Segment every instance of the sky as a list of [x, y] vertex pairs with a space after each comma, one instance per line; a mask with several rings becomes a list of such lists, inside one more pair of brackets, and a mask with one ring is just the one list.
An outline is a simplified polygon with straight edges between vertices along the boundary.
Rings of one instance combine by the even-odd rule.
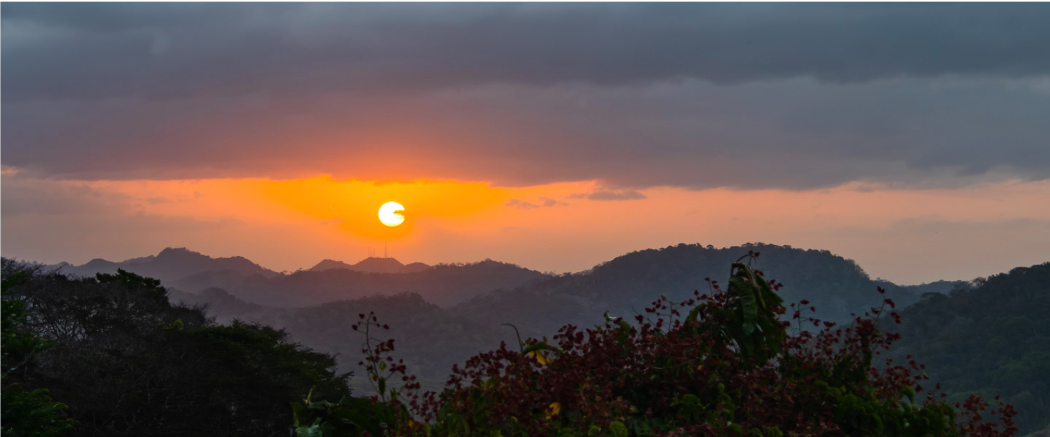
[[[871, 275], [904, 284], [984, 276], [1050, 260], [1050, 50], [1050, 4], [765, 3], [637, 4], [474, 3], [470, 4], [198, 3], [3, 3], [0, 10], [2, 256], [50, 263], [124, 259], [158, 253], [164, 247], [186, 247], [213, 256], [241, 255], [276, 271], [307, 268], [325, 258], [356, 262], [383, 245], [402, 262], [467, 262], [490, 258], [552, 272], [581, 271], [630, 251], [691, 242], [719, 247], [758, 242], [828, 250], [856, 261]], [[386, 200], [405, 204], [406, 224], [384, 228], [375, 214]]]

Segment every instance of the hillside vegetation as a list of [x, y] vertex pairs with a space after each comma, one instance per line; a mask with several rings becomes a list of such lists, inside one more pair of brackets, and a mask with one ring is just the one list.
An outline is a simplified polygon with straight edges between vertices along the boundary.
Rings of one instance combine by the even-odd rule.
[[903, 339], [895, 352], [896, 356], [914, 355], [921, 358], [927, 364], [931, 378], [941, 382], [945, 390], [955, 394], [953, 399], [962, 398], [973, 392], [988, 398], [1000, 396], [1014, 405], [1020, 413], [1018, 424], [1023, 432], [1030, 432], [1050, 426], [1050, 316], [1050, 262], [976, 280], [971, 286], [961, 286], [947, 295], [929, 294], [902, 312], [903, 323], [898, 327]]
[[334, 373], [335, 359], [289, 341], [286, 333], [266, 326], [238, 323], [223, 325], [212, 324], [202, 309], [171, 304], [160, 282], [121, 270], [91, 278], [72, 278], [4, 260], [3, 436], [65, 435], [70, 436], [284, 436], [294, 416], [287, 405], [308, 395], [312, 386], [314, 399], [338, 401], [349, 394], [347, 375]]

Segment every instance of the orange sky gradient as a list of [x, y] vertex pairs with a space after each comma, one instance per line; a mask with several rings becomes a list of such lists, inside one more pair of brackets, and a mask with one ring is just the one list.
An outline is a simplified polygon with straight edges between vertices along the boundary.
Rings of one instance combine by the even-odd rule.
[[[368, 248], [389, 248], [390, 255], [404, 262], [467, 262], [490, 258], [544, 271], [580, 271], [630, 251], [686, 243], [710, 244], [717, 247], [759, 242], [829, 250], [858, 262], [870, 275], [906, 284], [946, 279], [969, 279], [1047, 260], [1050, 233], [1042, 232], [1050, 221], [1050, 182], [1009, 181], [947, 189], [904, 190], [854, 183], [833, 188], [807, 191], [657, 188], [642, 190], [630, 200], [591, 200], [588, 195], [607, 190], [597, 180], [521, 187], [497, 187], [485, 182], [437, 181], [385, 182], [333, 179], [327, 175], [295, 180], [241, 179], [98, 181], [59, 181], [25, 178], [10, 169], [4, 173], [4, 185], [29, 186], [70, 196], [66, 206], [85, 210], [72, 216], [69, 209], [5, 211], [4, 230], [21, 229], [21, 233], [4, 232], [3, 255], [51, 263], [67, 261], [78, 265], [96, 257], [119, 260], [156, 253], [168, 246], [189, 248], [213, 256], [241, 255], [277, 271], [307, 268], [325, 258], [354, 262], [364, 257]], [[386, 201], [397, 201], [406, 206], [406, 224], [395, 228], [383, 227], [375, 213]], [[73, 198], [90, 199], [90, 207], [78, 206]], [[69, 254], [60, 260], [48, 254]]]

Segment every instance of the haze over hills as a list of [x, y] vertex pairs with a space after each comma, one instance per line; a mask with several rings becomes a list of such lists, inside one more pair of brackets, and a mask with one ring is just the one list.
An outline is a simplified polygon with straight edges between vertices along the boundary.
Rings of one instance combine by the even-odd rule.
[[157, 279], [169, 284], [184, 278], [207, 272], [229, 272], [241, 276], [259, 275], [267, 278], [279, 275], [278, 273], [263, 267], [243, 257], [214, 258], [183, 248], [169, 248], [162, 250], [160, 254], [126, 260], [122, 262], [114, 262], [101, 259], [94, 259], [80, 266], [74, 266], [65, 262], [51, 267], [59, 268], [63, 273], [80, 276], [92, 276], [98, 273], [114, 273], [118, 268]]
[[487, 260], [476, 263], [437, 265], [420, 271], [405, 273], [374, 273], [343, 269], [331, 269], [319, 271], [302, 271], [270, 278], [251, 276], [227, 290], [231, 294], [247, 301], [269, 306], [298, 307], [378, 295], [390, 295], [406, 292], [418, 293], [429, 302], [441, 306], [448, 306], [463, 302], [483, 293], [499, 289], [509, 289], [546, 276], [541, 273], [510, 264]]
[[[902, 307], [918, 301], [925, 292], [946, 293], [964, 282], [946, 281], [915, 286], [902, 286], [870, 278], [855, 262], [829, 252], [755, 243], [726, 248], [684, 244], [676, 246], [632, 252], [578, 273], [550, 276], [493, 261], [464, 265], [438, 265], [422, 272], [394, 274], [368, 273], [342, 268], [298, 272], [269, 279], [254, 277], [224, 291], [216, 289], [179, 298], [192, 303], [209, 303], [220, 321], [238, 318], [287, 328], [296, 339], [325, 352], [338, 353], [346, 362], [356, 363], [359, 350], [358, 335], [348, 328], [359, 313], [375, 311], [393, 327], [389, 334], [398, 340], [400, 356], [422, 368], [420, 375], [436, 388], [441, 384], [449, 368], [432, 363], [457, 363], [504, 340], [513, 345], [513, 332], [502, 324], [513, 323], [524, 336], [549, 336], [566, 323], [587, 327], [601, 323], [606, 309], [618, 316], [634, 316], [662, 294], [675, 299], [686, 299], [695, 289], [706, 290], [706, 277], [724, 283], [729, 264], [750, 250], [761, 253], [756, 265], [769, 277], [785, 284], [780, 293], [789, 302], [808, 299], [821, 319], [843, 321], [881, 301], [876, 288], [881, 286]], [[478, 284], [497, 284], [483, 291]]]
[[97, 273], [113, 273], [121, 269], [145, 276], [160, 279], [165, 286], [184, 292], [197, 293], [211, 289], [219, 289], [251, 303], [277, 307], [298, 307], [376, 295], [390, 295], [409, 291], [421, 294], [429, 302], [443, 306], [455, 305], [490, 290], [516, 287], [545, 275], [539, 272], [500, 262], [489, 260], [473, 263], [445, 264], [431, 266], [421, 263], [404, 264], [391, 257], [369, 257], [354, 265], [326, 259], [309, 269], [286, 274], [272, 271], [241, 257], [215, 258], [183, 248], [166, 248], [157, 255], [130, 259], [122, 262], [95, 259], [81, 266], [73, 266], [67, 263], [51, 266], [66, 274], [81, 276], [92, 276]]
[[762, 253], [757, 265], [769, 277], [787, 284], [781, 292], [788, 301], [808, 299], [829, 319], [847, 319], [850, 313], [863, 312], [874, 300], [875, 287], [883, 286], [899, 305], [908, 306], [926, 292], [948, 293], [959, 281], [943, 281], [916, 286], [899, 286], [888, 281], [871, 279], [857, 263], [824, 250], [805, 250], [783, 245], [751, 244], [726, 248], [686, 244], [629, 253], [581, 272], [551, 276], [510, 264], [489, 260], [468, 264], [440, 264], [432, 267], [422, 263], [404, 264], [391, 257], [369, 257], [355, 264], [326, 259], [309, 269], [287, 274], [271, 271], [242, 257], [214, 258], [182, 248], [167, 248], [155, 256], [136, 258], [117, 263], [98, 259], [81, 266], [57, 265], [66, 274], [89, 275], [99, 272], [111, 273], [120, 268], [142, 275], [161, 279], [165, 286], [193, 294], [215, 288], [247, 302], [271, 307], [299, 307], [376, 295], [392, 295], [404, 292], [417, 293], [429, 302], [489, 323], [512, 321], [539, 330], [558, 328], [563, 321], [593, 318], [607, 310], [626, 314], [642, 308], [661, 294], [677, 299], [686, 297], [694, 290], [707, 288], [706, 278], [718, 281], [728, 265], [749, 249]]

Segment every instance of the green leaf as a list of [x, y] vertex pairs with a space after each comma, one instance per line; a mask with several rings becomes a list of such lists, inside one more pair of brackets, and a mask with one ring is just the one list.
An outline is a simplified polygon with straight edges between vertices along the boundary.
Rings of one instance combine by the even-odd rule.
[[303, 415], [303, 408], [301, 404], [297, 402], [291, 402], [291, 407], [293, 411], [293, 425], [297, 428], [301, 426]]
[[527, 354], [531, 352], [550, 349], [549, 345], [544, 342], [537, 342], [530, 345], [524, 349], [523, 354]]

